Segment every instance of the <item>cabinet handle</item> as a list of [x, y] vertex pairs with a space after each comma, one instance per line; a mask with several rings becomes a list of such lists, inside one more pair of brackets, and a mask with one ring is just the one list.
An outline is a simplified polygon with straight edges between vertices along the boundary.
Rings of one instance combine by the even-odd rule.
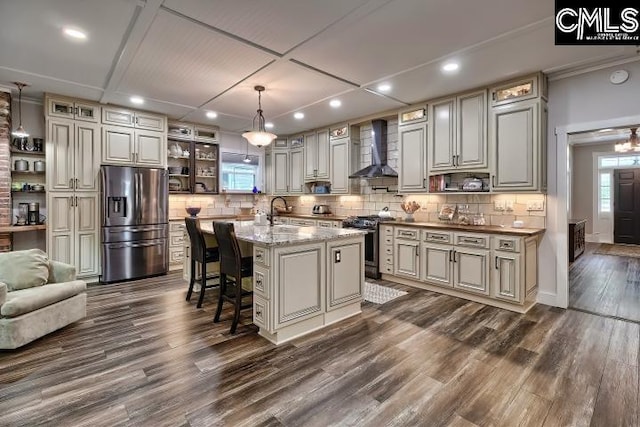
[[456, 164], [456, 157], [454, 154], [452, 157], [452, 166], [454, 166], [455, 168]]
[[480, 239], [467, 238], [463, 238], [462, 240], [461, 238], [461, 242], [468, 243], [472, 243], [477, 244], [481, 243]]
[[457, 261], [457, 253], [454, 249], [453, 254], [453, 262], [456, 263]]
[[73, 189], [73, 178], [70, 178], [69, 181], [69, 188], [72, 189]]
[[450, 262], [454, 261], [452, 259], [453, 250], [449, 250], [448, 253], [449, 251], [449, 262]]
[[78, 107], [76, 107], [72, 109], [74, 115], [78, 115]]
[[496, 187], [495, 179], [495, 175], [492, 175], [492, 187]]
[[262, 315], [262, 310], [260, 308], [256, 308], [256, 317], [261, 317]]
[[499, 269], [498, 260], [498, 256], [495, 256], [495, 269]]
[[459, 167], [460, 165], [459, 159], [459, 155], [454, 156], [456, 157], [456, 167]]
[[75, 196], [75, 207], [79, 206], [78, 205], [78, 198], [79, 197]]
[[263, 286], [262, 285], [262, 280], [260, 279], [256, 279], [256, 285], [259, 287]]
[[427, 188], [427, 178], [424, 178], [423, 181], [423, 188]]
[[74, 189], [78, 189], [79, 185], [79, 180], [77, 177], [75, 180], [75, 185]]
[[415, 247], [416, 253], [416, 257], [419, 257], [419, 252], [420, 252], [418, 247], [417, 246]]
[[73, 196], [69, 196], [69, 200], [70, 208], [74, 207], [73, 206]]

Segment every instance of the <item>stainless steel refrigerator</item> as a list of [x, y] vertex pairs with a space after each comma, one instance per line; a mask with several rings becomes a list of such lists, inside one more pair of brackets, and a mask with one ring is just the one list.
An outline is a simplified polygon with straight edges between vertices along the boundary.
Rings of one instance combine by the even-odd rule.
[[101, 166], [102, 186], [102, 272], [101, 281], [105, 283], [134, 279], [167, 273], [168, 267], [168, 179], [166, 170], [115, 166]]

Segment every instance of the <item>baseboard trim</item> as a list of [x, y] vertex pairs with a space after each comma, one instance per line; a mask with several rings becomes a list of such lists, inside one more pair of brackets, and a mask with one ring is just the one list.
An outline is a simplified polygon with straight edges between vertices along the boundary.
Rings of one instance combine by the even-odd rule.
[[537, 294], [537, 301], [538, 303], [556, 307], [561, 307], [558, 303], [558, 295], [555, 293], [547, 292], [543, 292], [539, 290]]

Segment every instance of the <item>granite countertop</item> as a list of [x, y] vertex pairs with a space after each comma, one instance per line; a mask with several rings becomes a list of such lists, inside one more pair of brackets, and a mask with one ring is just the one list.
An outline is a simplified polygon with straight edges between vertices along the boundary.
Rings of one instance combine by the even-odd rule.
[[431, 222], [404, 222], [399, 220], [394, 222], [380, 223], [384, 225], [394, 225], [408, 227], [428, 228], [457, 231], [464, 231], [482, 233], [502, 234], [506, 235], [525, 236], [533, 236], [545, 233], [545, 229], [529, 228], [522, 228], [504, 227], [492, 225], [479, 226], [469, 225], [465, 225]]
[[[338, 216], [331, 214], [300, 214], [293, 213], [289, 214], [276, 214], [276, 217], [285, 218], [299, 218], [303, 219], [326, 220], [337, 220], [341, 221], [345, 219], [345, 216]], [[252, 220], [255, 215], [198, 215], [197, 218], [203, 220], [229, 219], [246, 220]], [[189, 215], [185, 213], [184, 216], [171, 217], [168, 221], [180, 221]]]
[[[238, 239], [244, 241], [254, 244], [270, 246], [315, 242], [362, 236], [368, 232], [363, 230], [335, 228], [313, 227], [303, 227], [287, 225], [262, 226], [254, 225], [253, 221], [233, 221], [236, 235]], [[201, 228], [206, 233], [213, 233], [213, 225], [210, 223], [202, 223]]]

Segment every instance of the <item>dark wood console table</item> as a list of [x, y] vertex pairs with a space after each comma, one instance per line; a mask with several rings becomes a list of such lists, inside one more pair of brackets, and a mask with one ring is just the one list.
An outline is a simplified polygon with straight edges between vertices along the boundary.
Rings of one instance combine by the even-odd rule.
[[569, 262], [572, 262], [580, 256], [584, 252], [585, 248], [585, 237], [586, 219], [576, 220], [578, 219], [570, 219], [569, 222], [568, 236], [569, 242]]

